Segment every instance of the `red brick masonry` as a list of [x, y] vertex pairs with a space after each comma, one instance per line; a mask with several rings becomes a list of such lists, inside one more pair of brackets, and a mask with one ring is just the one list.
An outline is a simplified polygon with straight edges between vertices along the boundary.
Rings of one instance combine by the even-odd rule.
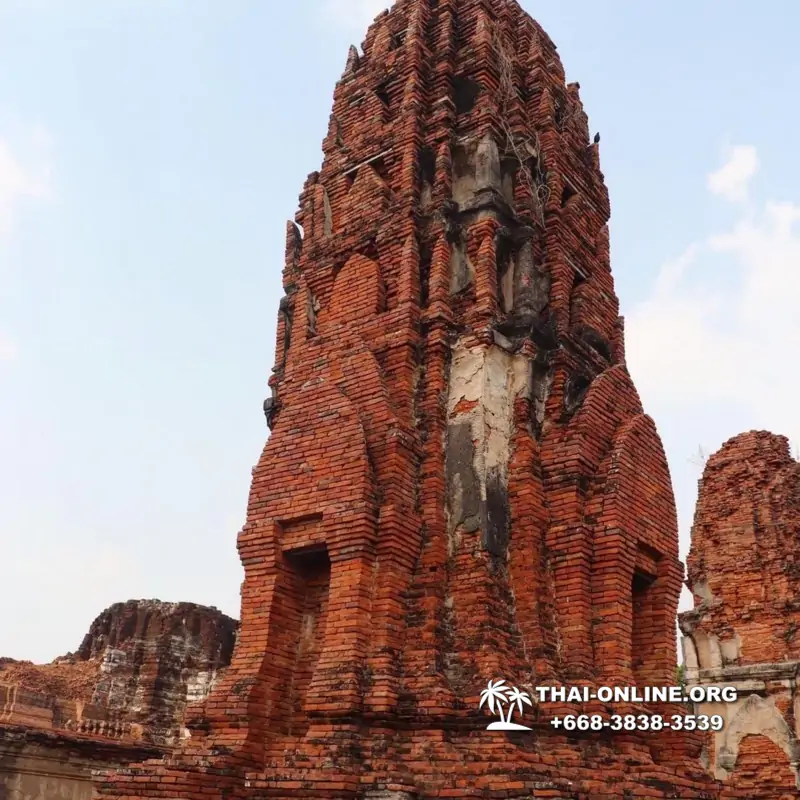
[[800, 663], [800, 464], [790, 455], [789, 442], [783, 437], [755, 431], [733, 438], [708, 460], [700, 487], [688, 566], [689, 583], [694, 595], [695, 609], [680, 616], [688, 678], [691, 684], [731, 684], [738, 688], [738, 702], [718, 705], [712, 710], [725, 716], [726, 727], [708, 740], [703, 758], [724, 784], [723, 798], [734, 797], [737, 789], [753, 800], [786, 800], [799, 797], [797, 778], [800, 753], [797, 731], [800, 702], [797, 686]]
[[[86, 737], [128, 743], [138, 743], [169, 747], [181, 738], [186, 704], [203, 699], [229, 663], [236, 637], [238, 623], [215, 609], [188, 603], [164, 603], [153, 600], [133, 600], [111, 606], [95, 619], [77, 651], [44, 666], [0, 657], [0, 726], [17, 726], [55, 731], [67, 737], [72, 733], [83, 741]], [[36, 739], [39, 745], [58, 748], [59, 735]]]
[[675, 680], [675, 620], [682, 579], [674, 500], [663, 448], [625, 367], [623, 325], [610, 271], [607, 191], [576, 83], [567, 84], [555, 46], [538, 25], [510, 0], [401, 0], [370, 27], [361, 53], [352, 47], [336, 90], [322, 167], [306, 180], [295, 222], [289, 222], [272, 393], [264, 408], [273, 431], [253, 476], [246, 520], [237, 542], [245, 573], [240, 634], [230, 667], [207, 700], [187, 717], [192, 738], [169, 759], [151, 761], [107, 775], [97, 786], [104, 798], [362, 798], [400, 800], [446, 797], [581, 799], [718, 798], [719, 786], [700, 765], [702, 738], [675, 733], [559, 734], [535, 708], [525, 718], [535, 733], [488, 732], [477, 698], [489, 678], [504, 677], [522, 687], [549, 682], [669, 684]]

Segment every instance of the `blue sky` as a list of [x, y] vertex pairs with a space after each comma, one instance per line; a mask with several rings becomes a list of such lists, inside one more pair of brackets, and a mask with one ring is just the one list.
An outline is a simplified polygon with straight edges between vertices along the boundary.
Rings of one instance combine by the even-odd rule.
[[[0, 0], [0, 654], [43, 662], [78, 646], [92, 619], [109, 603], [134, 597], [196, 601], [237, 616], [241, 569], [234, 543], [243, 520], [250, 475], [267, 435], [261, 408], [272, 361], [285, 227], [307, 173], [319, 167], [333, 90], [351, 42], [360, 43], [368, 21], [385, 3], [362, 0]], [[662, 4], [635, 0], [523, 0], [558, 45], [570, 80], [579, 80], [592, 129], [601, 131], [601, 158], [612, 200], [612, 263], [627, 328], [629, 366], [665, 441], [678, 499], [685, 558], [699, 467], [692, 458], [745, 429], [766, 427], [800, 442], [796, 400], [800, 387], [796, 355], [800, 340], [800, 160], [795, 153], [800, 111], [794, 99], [800, 76], [794, 33], [800, 28], [800, 5], [788, 0], [674, 0]]]

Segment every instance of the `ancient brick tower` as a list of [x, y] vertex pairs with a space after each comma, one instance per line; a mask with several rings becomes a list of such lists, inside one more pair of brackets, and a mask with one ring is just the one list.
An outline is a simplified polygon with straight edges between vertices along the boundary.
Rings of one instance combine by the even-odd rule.
[[272, 396], [264, 406], [273, 431], [253, 476], [247, 521], [237, 543], [245, 569], [240, 636], [228, 674], [188, 721], [192, 739], [168, 762], [147, 764], [104, 780], [103, 795], [121, 797], [298, 797], [406, 800], [441, 797], [593, 798], [710, 797], [714, 786], [698, 767], [700, 744], [660, 734], [568, 738], [531, 713], [534, 734], [489, 733], [476, 701], [488, 678], [503, 677], [522, 685], [559, 682], [672, 684], [675, 676], [675, 617], [682, 578], [673, 495], [662, 445], [625, 368], [623, 332], [609, 264], [609, 200], [575, 83], [568, 85], [553, 43], [512, 0], [401, 0], [369, 28], [362, 54], [352, 47], [334, 101], [321, 169], [307, 179], [295, 224], [289, 222]]
[[735, 797], [738, 790], [752, 800], [795, 800], [800, 797], [800, 695], [797, 688], [800, 663], [800, 465], [791, 455], [787, 438], [755, 431], [732, 438], [707, 461], [700, 487], [689, 559], [689, 582], [696, 608], [681, 615], [687, 679], [691, 684], [734, 684], [738, 690], [737, 702], [708, 705], [705, 712], [721, 714], [727, 722], [722, 731], [708, 737], [705, 759], [723, 783], [723, 798]]

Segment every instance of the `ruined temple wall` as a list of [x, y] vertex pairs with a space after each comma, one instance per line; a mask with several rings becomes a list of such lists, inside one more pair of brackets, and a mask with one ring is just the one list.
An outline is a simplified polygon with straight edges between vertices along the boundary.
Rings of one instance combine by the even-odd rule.
[[158, 601], [130, 601], [113, 605], [95, 619], [77, 651], [43, 666], [0, 658], [0, 800], [63, 800], [89, 800], [93, 795], [93, 772], [125, 767], [132, 762], [161, 757], [184, 735], [183, 718], [188, 705], [204, 698], [227, 667], [236, 637], [238, 622], [213, 609], [186, 603], [162, 603]]
[[92, 774], [97, 769], [107, 767], [123, 767], [130, 762], [163, 755], [163, 750], [153, 747], [124, 745], [107, 740], [100, 740], [63, 733], [50, 733], [19, 727], [0, 725], [0, 800], [89, 800], [93, 797]]
[[762, 432], [754, 432], [734, 438], [709, 460], [704, 473], [694, 522], [692, 546], [688, 562], [688, 581], [695, 597], [695, 617], [701, 620], [690, 638], [697, 651], [698, 669], [794, 660], [800, 658], [800, 607], [794, 602], [800, 588], [800, 552], [796, 543], [800, 525], [800, 465], [791, 457], [787, 439]]
[[205, 697], [229, 663], [236, 637], [237, 622], [216, 610], [188, 603], [162, 603], [158, 601], [130, 601], [110, 606], [95, 619], [77, 651], [44, 665], [0, 659], [0, 724], [23, 725], [32, 728], [92, 735], [127, 742], [145, 740], [169, 746], [180, 738], [186, 706]]
[[739, 696], [735, 702], [703, 704], [700, 713], [721, 715], [726, 721], [723, 730], [708, 737], [705, 758], [710, 770], [722, 781], [726, 799], [739, 788], [755, 800], [800, 796], [797, 785], [800, 762], [800, 696], [797, 690], [798, 656], [796, 636], [798, 626], [796, 561], [800, 555], [797, 537], [800, 515], [800, 465], [791, 456], [786, 438], [755, 431], [732, 438], [708, 460], [701, 480], [688, 563], [688, 584], [694, 594], [695, 608], [679, 616], [688, 684], [735, 686]]

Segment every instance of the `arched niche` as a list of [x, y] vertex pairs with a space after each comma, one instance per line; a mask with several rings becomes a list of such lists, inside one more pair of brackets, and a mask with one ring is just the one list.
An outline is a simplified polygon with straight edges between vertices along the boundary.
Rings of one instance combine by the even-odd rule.
[[717, 777], [724, 780], [734, 772], [742, 742], [746, 737], [759, 735], [768, 738], [784, 753], [796, 777], [797, 775], [797, 746], [796, 741], [788, 724], [772, 700], [753, 694], [746, 699], [730, 721], [725, 730], [724, 742], [717, 754]]

